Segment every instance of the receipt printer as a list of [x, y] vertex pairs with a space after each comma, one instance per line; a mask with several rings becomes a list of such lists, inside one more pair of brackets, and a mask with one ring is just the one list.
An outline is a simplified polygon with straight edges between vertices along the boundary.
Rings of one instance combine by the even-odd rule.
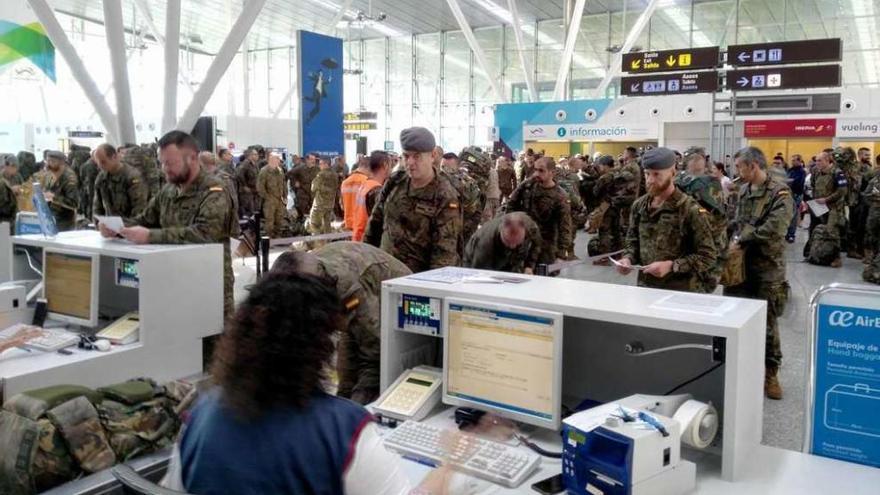
[[636, 395], [577, 413], [563, 420], [563, 479], [567, 493], [589, 495], [679, 495], [694, 490], [696, 477], [695, 464], [680, 459], [682, 428], [687, 427], [678, 420], [657, 412], [657, 403], [650, 396]]

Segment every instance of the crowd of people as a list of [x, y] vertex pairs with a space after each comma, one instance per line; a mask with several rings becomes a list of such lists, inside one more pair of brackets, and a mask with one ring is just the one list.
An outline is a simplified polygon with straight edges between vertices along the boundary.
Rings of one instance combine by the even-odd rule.
[[[365, 427], [365, 405], [379, 397], [381, 282], [439, 267], [460, 266], [530, 274], [555, 272], [567, 262], [612, 265], [623, 275], [636, 271], [639, 286], [704, 293], [716, 293], [767, 300], [764, 395], [774, 400], [783, 396], [777, 376], [782, 357], [777, 319], [788, 301], [784, 245], [795, 242], [799, 226], [809, 223], [804, 255], [807, 262], [839, 268], [842, 253], [864, 260], [864, 280], [880, 284], [880, 156], [872, 162], [869, 149], [826, 149], [805, 163], [801, 156], [767, 158], [759, 148], [746, 147], [719, 163], [698, 147], [680, 152], [662, 147], [628, 148], [619, 156], [603, 154], [554, 157], [529, 149], [512, 159], [469, 146], [457, 153], [442, 150], [429, 130], [414, 126], [400, 134], [401, 154], [376, 150], [348, 167], [343, 157], [283, 155], [254, 144], [236, 158], [230, 150], [204, 151], [190, 134], [173, 130], [152, 145], [74, 147], [68, 154], [48, 150], [39, 163], [30, 152], [1, 156], [0, 221], [14, 221], [18, 208], [26, 207], [35, 182], [41, 186], [60, 231], [86, 227], [100, 216], [122, 216], [126, 226], [117, 232], [96, 221], [104, 237], [121, 237], [135, 243], [222, 243], [224, 247], [224, 308], [229, 322], [212, 365], [221, 391], [208, 396], [197, 409], [175, 459], [189, 468], [174, 474], [180, 486], [210, 491], [257, 480], [229, 477], [215, 467], [209, 454], [225, 443], [270, 442], [275, 432], [336, 431], [335, 447], [323, 452], [326, 468], [295, 479], [272, 478], [256, 465], [249, 472], [260, 473], [260, 482], [301, 491], [334, 479], [348, 492], [408, 486], [372, 431]], [[233, 277], [228, 239], [237, 237], [258, 213], [265, 236], [282, 237], [350, 230], [352, 241], [329, 243], [311, 251], [285, 251], [236, 312], [232, 299]], [[338, 401], [318, 391], [335, 350], [339, 396], [356, 404]], [[299, 473], [310, 452], [288, 442], [272, 447], [289, 451]], [[236, 419], [279, 409], [278, 415], [258, 426], [241, 426]], [[592, 235], [582, 262], [575, 251], [575, 237], [582, 228]], [[230, 410], [220, 410], [218, 394], [222, 394]]]

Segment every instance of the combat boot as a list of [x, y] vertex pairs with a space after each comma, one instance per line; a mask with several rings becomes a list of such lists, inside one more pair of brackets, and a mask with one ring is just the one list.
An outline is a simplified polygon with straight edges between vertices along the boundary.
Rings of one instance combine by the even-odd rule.
[[781, 400], [783, 397], [783, 392], [778, 379], [778, 368], [765, 368], [765, 376], [764, 391], [767, 398], [774, 400]]

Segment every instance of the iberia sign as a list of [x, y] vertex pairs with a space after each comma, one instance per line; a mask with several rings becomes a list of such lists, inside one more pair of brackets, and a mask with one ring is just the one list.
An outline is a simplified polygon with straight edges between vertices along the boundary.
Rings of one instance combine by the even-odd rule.
[[686, 70], [708, 69], [717, 67], [719, 63], [719, 47], [705, 47], [701, 48], [688, 48], [684, 49], [628, 53], [622, 56], [622, 71], [630, 73], [640, 73], [663, 72]]
[[744, 123], [744, 136], [748, 138], [773, 137], [834, 137], [836, 130], [836, 123], [835, 119], [793, 119], [789, 120], [746, 120]]

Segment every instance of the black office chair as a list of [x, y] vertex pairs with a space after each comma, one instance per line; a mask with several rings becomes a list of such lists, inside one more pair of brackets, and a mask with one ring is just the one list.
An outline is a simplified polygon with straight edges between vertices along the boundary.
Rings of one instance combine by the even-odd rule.
[[139, 495], [188, 495], [184, 492], [166, 489], [142, 477], [133, 469], [127, 465], [120, 463], [111, 468], [111, 473], [126, 489], [126, 493], [133, 493]]

